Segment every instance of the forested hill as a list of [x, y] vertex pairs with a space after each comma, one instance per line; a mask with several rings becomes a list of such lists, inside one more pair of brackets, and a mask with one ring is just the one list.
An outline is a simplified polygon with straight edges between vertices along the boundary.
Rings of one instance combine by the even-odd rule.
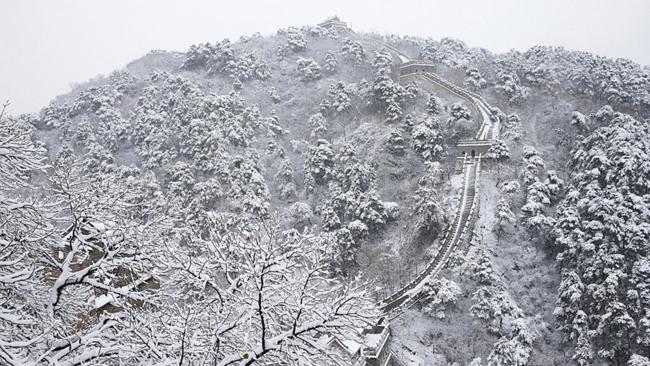
[[0, 117], [0, 365], [171, 364], [343, 365], [346, 358], [323, 345], [324, 334], [334, 332], [355, 338], [357, 329], [377, 318], [376, 303], [416, 277], [437, 250], [457, 202], [456, 143], [475, 136], [481, 121], [477, 112], [451, 92], [394, 79], [399, 50], [412, 59], [432, 62], [439, 76], [485, 97], [500, 120], [500, 138], [483, 164], [479, 217], [469, 251], [457, 254], [443, 276], [427, 285], [423, 299], [394, 323], [393, 350], [402, 360], [430, 365], [650, 365], [650, 69], [629, 61], [551, 47], [534, 47], [526, 51], [496, 54], [453, 40], [357, 33], [341, 26], [284, 28], [271, 35], [205, 42], [182, 52], [153, 51], [112, 74], [81, 83], [36, 114]]

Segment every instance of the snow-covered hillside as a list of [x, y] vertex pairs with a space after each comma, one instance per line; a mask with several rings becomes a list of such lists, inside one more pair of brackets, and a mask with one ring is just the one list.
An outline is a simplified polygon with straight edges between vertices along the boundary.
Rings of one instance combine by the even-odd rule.
[[378, 303], [417, 276], [438, 250], [457, 203], [459, 184], [455, 146], [462, 139], [473, 138], [486, 114], [444, 88], [396, 80], [397, 66], [411, 59], [432, 63], [438, 75], [485, 98], [501, 122], [479, 183], [479, 210], [470, 247], [457, 251], [442, 274], [422, 288], [421, 300], [392, 323], [391, 349], [405, 364], [495, 366], [591, 364], [650, 366], [650, 74], [631, 61], [548, 47], [497, 55], [450, 38], [439, 40], [357, 33], [338, 24], [281, 29], [276, 34], [206, 42], [183, 52], [153, 51], [106, 77], [98, 77], [53, 100], [38, 114], [0, 117], [0, 365], [164, 364], [267, 365], [344, 364], [349, 361], [322, 341], [334, 333], [363, 343], [361, 330], [379, 317]]

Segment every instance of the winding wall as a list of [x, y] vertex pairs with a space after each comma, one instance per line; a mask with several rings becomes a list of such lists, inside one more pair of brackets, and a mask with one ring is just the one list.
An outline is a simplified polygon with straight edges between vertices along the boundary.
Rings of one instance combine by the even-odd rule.
[[[422, 297], [421, 288], [441, 271], [448, 263], [453, 253], [464, 247], [471, 238], [475, 217], [478, 210], [478, 186], [482, 154], [475, 156], [464, 156], [462, 163], [462, 172], [463, 178], [458, 204], [453, 219], [441, 241], [438, 250], [423, 272], [410, 282], [392, 295], [380, 302], [381, 309], [388, 318], [392, 319], [400, 315], [404, 309], [410, 307]], [[414, 78], [420, 78], [443, 88], [467, 102], [477, 111], [481, 121], [481, 125], [475, 139], [477, 144], [486, 143], [497, 138], [498, 124], [498, 118], [495, 117], [492, 109], [482, 97], [458, 86], [442, 78], [433, 72], [433, 64], [417, 61], [407, 61], [401, 63], [399, 67], [399, 78], [400, 82]], [[399, 53], [400, 58], [403, 62], [403, 53]]]
[[[421, 290], [423, 286], [438, 275], [448, 264], [454, 253], [466, 253], [473, 231], [478, 212], [479, 180], [483, 155], [480, 151], [477, 155], [463, 154], [461, 171], [463, 179], [454, 216], [443, 237], [436, 253], [423, 272], [406, 285], [392, 295], [380, 302], [379, 305], [384, 315], [378, 322], [384, 326], [380, 339], [384, 341], [377, 346], [364, 348], [354, 365], [386, 365], [391, 362], [395, 364], [403, 364], [390, 349], [390, 328], [386, 320], [392, 320], [414, 305], [426, 295]], [[459, 87], [435, 74], [433, 64], [420, 61], [410, 61], [408, 56], [391, 46], [384, 45], [397, 56], [392, 73], [401, 83], [413, 78], [427, 81], [446, 90], [467, 102], [477, 113], [481, 120], [481, 124], [474, 140], [465, 140], [465, 144], [481, 146], [489, 144], [498, 138], [499, 120], [493, 109], [480, 95]]]

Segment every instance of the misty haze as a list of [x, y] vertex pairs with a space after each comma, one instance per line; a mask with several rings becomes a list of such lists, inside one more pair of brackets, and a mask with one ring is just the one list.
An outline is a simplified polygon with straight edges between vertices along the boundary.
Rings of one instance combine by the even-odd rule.
[[[642, 2], [555, 2], [525, 5], [514, 2], [347, 3], [336, 1], [320, 4], [157, 2], [8, 1], [1, 26], [0, 105], [0, 366], [127, 365], [519, 366], [576, 365], [650, 366], [650, 87], [649, 6]], [[448, 34], [465, 35], [485, 48]]]

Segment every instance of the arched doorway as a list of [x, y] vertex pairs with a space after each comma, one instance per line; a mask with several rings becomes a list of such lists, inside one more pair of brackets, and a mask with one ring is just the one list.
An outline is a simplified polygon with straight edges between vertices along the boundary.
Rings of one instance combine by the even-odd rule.
[[475, 156], [475, 150], [472, 150], [471, 153], [471, 157], [474, 158]]

